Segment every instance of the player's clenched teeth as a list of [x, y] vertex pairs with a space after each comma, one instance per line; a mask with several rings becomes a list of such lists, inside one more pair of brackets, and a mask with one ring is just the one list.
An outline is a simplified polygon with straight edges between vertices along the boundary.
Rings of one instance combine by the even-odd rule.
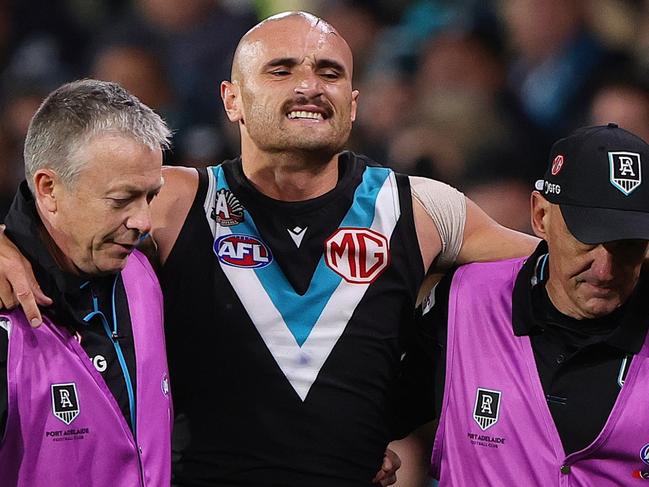
[[302, 118], [318, 120], [323, 120], [323, 116], [321, 113], [305, 111], [292, 111], [288, 113], [287, 117], [290, 119]]

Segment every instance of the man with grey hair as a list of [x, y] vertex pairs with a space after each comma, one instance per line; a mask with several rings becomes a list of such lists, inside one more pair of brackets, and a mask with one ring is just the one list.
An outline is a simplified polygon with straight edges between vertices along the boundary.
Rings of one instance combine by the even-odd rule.
[[33, 329], [22, 310], [0, 314], [0, 427], [0, 468], [3, 486], [68, 485], [71, 471], [79, 485], [122, 486], [146, 485], [164, 487], [170, 484], [171, 404], [162, 320], [162, 299], [158, 281], [146, 258], [134, 249], [151, 229], [150, 203], [162, 187], [162, 150], [169, 146], [170, 131], [160, 117], [118, 85], [94, 80], [83, 80], [61, 86], [47, 97], [30, 122], [24, 148], [26, 181], [21, 185], [6, 220], [6, 232], [29, 261], [43, 289], [54, 301], [44, 312], [43, 326]]

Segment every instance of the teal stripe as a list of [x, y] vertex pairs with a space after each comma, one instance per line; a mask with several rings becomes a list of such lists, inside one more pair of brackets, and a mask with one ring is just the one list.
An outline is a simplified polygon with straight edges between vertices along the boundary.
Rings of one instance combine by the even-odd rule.
[[[303, 345], [342, 278], [327, 266], [323, 255], [320, 259], [306, 293], [302, 296], [296, 293], [275, 260], [268, 266], [254, 270], [268, 296], [280, 313], [299, 346]], [[391, 171], [385, 168], [367, 167], [362, 180], [355, 192], [353, 203], [339, 227], [350, 227], [369, 228], [374, 220], [376, 200], [380, 190]], [[250, 214], [244, 208], [244, 221], [230, 229], [235, 233], [254, 236], [263, 241]], [[217, 181], [217, 189], [229, 189], [221, 167], [213, 167], [213, 171]]]

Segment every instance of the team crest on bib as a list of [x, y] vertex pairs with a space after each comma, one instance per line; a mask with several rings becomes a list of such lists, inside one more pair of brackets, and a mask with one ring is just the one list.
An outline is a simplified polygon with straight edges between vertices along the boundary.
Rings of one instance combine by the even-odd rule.
[[79, 414], [79, 402], [75, 383], [67, 383], [63, 384], [51, 384], [52, 406], [53, 414], [59, 419], [67, 425], [69, 425]]
[[499, 409], [501, 396], [501, 392], [482, 388], [477, 388], [473, 417], [474, 419], [483, 431], [491, 427], [498, 421], [499, 415]]
[[348, 282], [357, 284], [366, 283], [371, 283], [382, 274], [389, 264], [390, 258], [388, 239], [379, 232], [366, 228], [355, 228], [345, 227], [339, 229], [325, 241], [325, 258], [327, 266]]
[[627, 196], [641, 184], [641, 163], [640, 154], [636, 153], [619, 151], [621, 152], [608, 152], [610, 171], [610, 181], [613, 186]]
[[228, 189], [221, 188], [216, 193], [215, 204], [212, 209], [211, 216], [220, 226], [234, 226], [244, 221], [244, 208], [234, 194]]

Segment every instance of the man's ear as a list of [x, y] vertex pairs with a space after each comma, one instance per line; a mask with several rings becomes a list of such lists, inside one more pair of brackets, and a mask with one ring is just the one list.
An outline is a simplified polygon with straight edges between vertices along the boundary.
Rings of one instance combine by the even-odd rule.
[[59, 185], [62, 184], [57, 174], [53, 171], [49, 169], [38, 169], [33, 177], [34, 197], [39, 206], [44, 210], [53, 213], [57, 211], [57, 190]]
[[237, 82], [223, 81], [220, 86], [220, 89], [222, 101], [229, 120], [232, 122], [238, 122], [243, 120], [243, 110], [241, 106], [240, 93], [240, 88]]
[[357, 106], [359, 94], [359, 90], [353, 90], [352, 92], [351, 105], [351, 120], [353, 123], [356, 119], [357, 111]]
[[533, 191], [530, 198], [531, 216], [531, 225], [535, 235], [542, 239], [547, 240], [548, 227], [550, 216], [550, 208], [551, 204], [537, 191]]

